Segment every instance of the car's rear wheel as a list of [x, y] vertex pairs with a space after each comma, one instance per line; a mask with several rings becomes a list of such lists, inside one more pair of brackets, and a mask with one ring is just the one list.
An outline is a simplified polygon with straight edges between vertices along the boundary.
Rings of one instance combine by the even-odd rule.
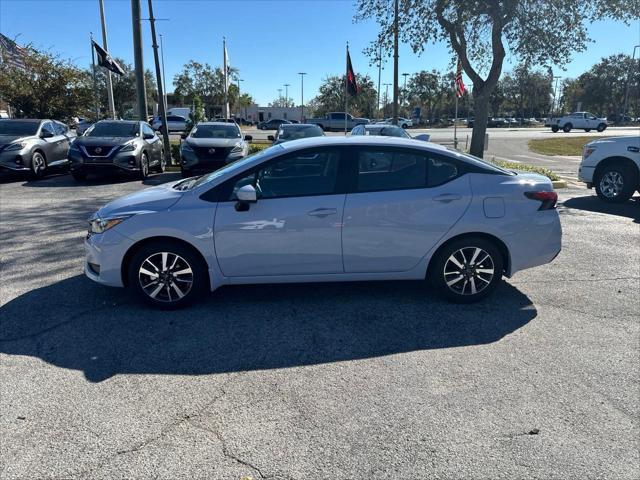
[[552, 132], [554, 133], [558, 132], [559, 128], [557, 125], [553, 125], [551, 128]]
[[584, 130], [585, 132], [589, 132], [592, 130], [589, 128], [585, 128]]
[[599, 169], [595, 183], [596, 194], [601, 200], [611, 203], [619, 203], [626, 202], [633, 194], [638, 182], [637, 175], [628, 165], [617, 163], [605, 166]]
[[563, 130], [565, 133], [569, 133], [570, 132], [572, 128], [572, 124], [570, 123], [568, 123], [564, 125]]
[[602, 123], [598, 125], [597, 130], [599, 132], [603, 132], [606, 128], [607, 126], [604, 124]]
[[46, 159], [42, 153], [38, 151], [33, 153], [31, 161], [31, 170], [30, 175], [32, 179], [39, 179], [44, 178], [47, 167]]
[[404, 129], [407, 129], [408, 127], [409, 126], [405, 123], [400, 126]]
[[431, 283], [448, 299], [457, 303], [472, 303], [480, 300], [490, 295], [501, 282], [503, 270], [503, 258], [497, 247], [490, 241], [483, 238], [470, 237], [454, 241], [447, 245], [438, 252], [429, 270]]
[[177, 308], [185, 306], [193, 301], [204, 292], [208, 284], [206, 268], [196, 253], [188, 247], [176, 242], [167, 241], [163, 242], [159, 241], [145, 245], [135, 253], [130, 263], [128, 272], [129, 284], [140, 298], [148, 304], [158, 308], [168, 309]]

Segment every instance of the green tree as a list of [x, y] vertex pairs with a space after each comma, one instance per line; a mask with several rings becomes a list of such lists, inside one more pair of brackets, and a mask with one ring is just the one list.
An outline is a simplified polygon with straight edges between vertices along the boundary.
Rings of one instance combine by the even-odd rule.
[[629, 55], [617, 54], [602, 59], [586, 72], [574, 79], [568, 79], [564, 81], [560, 103], [565, 112], [577, 110], [579, 105], [581, 110], [586, 110], [599, 115], [611, 117], [619, 114], [623, 111], [627, 82], [629, 82], [629, 109], [627, 113], [636, 116], [640, 115], [637, 108], [637, 103], [633, 101], [640, 93], [639, 89], [640, 83], [640, 59], [632, 59]]
[[201, 99], [198, 95], [194, 95], [193, 99], [191, 111], [188, 119], [186, 123], [186, 134], [188, 134], [191, 130], [197, 123], [202, 121], [206, 121], [205, 113], [203, 103]]
[[24, 58], [24, 69], [4, 64], [0, 70], [0, 91], [4, 100], [15, 108], [18, 116], [40, 118], [64, 119], [75, 115], [86, 115], [92, 108], [92, 89], [91, 78], [89, 74], [57, 56], [29, 48]]
[[[491, 95], [497, 84], [502, 72], [503, 62], [508, 48], [513, 57], [523, 63], [542, 65], [564, 65], [569, 61], [572, 53], [585, 50], [589, 39], [587, 29], [588, 22], [608, 17], [627, 21], [638, 18], [640, 0], [602, 0], [582, 1], [528, 0], [400, 0], [399, 33], [403, 41], [408, 42], [416, 52], [422, 51], [431, 42], [445, 41], [462, 64], [465, 73], [472, 80], [475, 120], [470, 150], [472, 154], [482, 157], [488, 110]], [[375, 18], [380, 26], [379, 36], [368, 49], [369, 55], [382, 44], [389, 51], [393, 41], [393, 0], [356, 0], [356, 20]]]
[[[346, 79], [345, 75], [339, 76], [335, 75], [326, 77], [319, 89], [319, 94], [310, 102], [315, 112], [315, 115], [321, 116], [329, 112], [334, 111], [343, 112], [345, 107], [345, 83]], [[373, 118], [375, 111], [377, 99], [377, 92], [370, 77], [356, 74], [356, 80], [359, 90], [357, 96], [350, 96], [348, 102], [349, 113], [355, 116], [365, 116], [369, 118]], [[305, 115], [308, 119], [310, 115], [309, 107], [305, 104]]]

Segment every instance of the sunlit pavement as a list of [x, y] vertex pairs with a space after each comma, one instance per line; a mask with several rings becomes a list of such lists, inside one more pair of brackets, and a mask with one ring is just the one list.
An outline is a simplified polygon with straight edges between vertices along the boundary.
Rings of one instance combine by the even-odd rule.
[[[187, 311], [159, 312], [143, 307], [122, 290], [98, 286], [81, 275], [86, 218], [98, 207], [117, 196], [143, 188], [139, 181], [73, 181], [67, 174], [35, 182], [5, 178], [0, 185], [1, 284], [0, 295], [0, 475], [3, 479], [224, 478], [322, 479], [353, 478], [639, 478], [639, 424], [638, 318], [640, 295], [640, 198], [620, 206], [605, 205], [584, 188], [560, 190], [560, 210], [564, 231], [563, 251], [552, 264], [515, 275], [488, 302], [467, 306], [448, 305], [419, 283], [381, 283], [224, 287]], [[177, 178], [177, 174], [166, 174], [149, 179], [151, 185]]]

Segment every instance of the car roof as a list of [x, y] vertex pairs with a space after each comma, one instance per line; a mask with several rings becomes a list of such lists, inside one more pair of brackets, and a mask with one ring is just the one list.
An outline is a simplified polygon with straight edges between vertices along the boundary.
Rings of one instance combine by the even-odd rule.
[[235, 122], [221, 121], [207, 121], [205, 122], [199, 122], [198, 121], [197, 126], [205, 125], [214, 126], [236, 126], [237, 128], [237, 124]]
[[436, 152], [450, 152], [445, 146], [419, 140], [399, 137], [379, 136], [371, 136], [357, 135], [348, 137], [338, 136], [311, 137], [294, 140], [280, 144], [284, 149], [291, 150], [303, 148], [330, 146], [345, 146], [352, 145], [405, 147], [419, 148]]
[[290, 124], [284, 124], [283, 123], [282, 128], [294, 128], [292, 129], [299, 128], [305, 128], [314, 127], [319, 128], [319, 126], [315, 124], [297, 123], [299, 124], [292, 123]]
[[136, 120], [124, 120], [108, 119], [104, 119], [97, 122], [95, 123], [118, 123], [129, 124], [134, 125], [132, 124], [147, 123], [142, 121]]
[[47, 121], [51, 121], [48, 119], [24, 119], [6, 118], [2, 118], [0, 121], [8, 121], [26, 123], [40, 122]]
[[401, 128], [401, 127], [397, 125], [383, 124], [364, 124], [361, 126], [364, 126], [366, 130], [367, 129], [371, 130], [372, 129], [376, 129]]

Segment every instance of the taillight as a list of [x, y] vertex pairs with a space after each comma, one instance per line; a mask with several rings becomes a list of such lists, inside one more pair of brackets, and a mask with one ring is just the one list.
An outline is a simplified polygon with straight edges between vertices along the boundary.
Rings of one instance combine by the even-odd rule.
[[556, 191], [535, 191], [531, 192], [525, 192], [525, 196], [530, 199], [540, 201], [541, 203], [539, 210], [547, 210], [554, 209], [556, 206], [558, 197]]

